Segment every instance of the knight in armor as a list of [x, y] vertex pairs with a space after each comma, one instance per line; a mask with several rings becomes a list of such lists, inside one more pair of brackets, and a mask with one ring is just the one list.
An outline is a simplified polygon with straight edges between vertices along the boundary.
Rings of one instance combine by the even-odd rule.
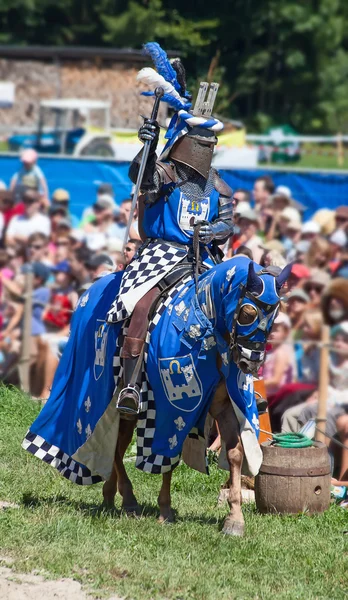
[[[174, 115], [167, 133], [168, 142], [158, 159], [156, 152], [160, 128], [157, 122], [150, 119], [145, 120], [139, 131], [139, 138], [143, 143], [150, 140], [150, 150], [141, 185], [141, 194], [139, 201], [139, 214], [140, 232], [145, 242], [125, 272], [119, 295], [109, 313], [109, 321], [117, 322], [126, 313], [131, 319], [122, 350], [124, 387], [118, 396], [117, 409], [124, 414], [135, 414], [139, 411], [140, 395], [140, 380], [139, 358], [142, 354], [148, 323], [149, 310], [160, 294], [188, 274], [193, 267], [193, 242], [195, 227], [199, 226], [200, 272], [221, 261], [219, 246], [224, 244], [233, 232], [232, 190], [221, 178], [218, 173], [211, 165], [217, 139], [215, 132], [222, 129], [222, 123], [210, 116], [212, 105], [203, 102], [205, 95], [201, 93], [201, 104], [208, 113], [207, 117], [202, 115], [197, 100], [194, 112], [188, 112], [189, 100], [185, 100], [185, 108]], [[187, 98], [183, 66], [177, 58], [172, 65], [176, 72], [180, 87], [181, 98]], [[135, 183], [137, 179], [143, 150], [132, 161], [129, 172], [130, 179]], [[206, 91], [209, 84], [201, 84]], [[217, 84], [211, 84], [214, 88], [216, 96]]]

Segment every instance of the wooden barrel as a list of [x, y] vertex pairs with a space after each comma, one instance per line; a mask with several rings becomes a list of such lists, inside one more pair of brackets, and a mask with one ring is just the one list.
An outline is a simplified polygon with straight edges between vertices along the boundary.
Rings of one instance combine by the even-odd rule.
[[304, 512], [310, 514], [323, 512], [328, 509], [330, 502], [330, 490], [331, 476], [329, 455], [325, 444], [317, 442], [312, 447], [304, 448], [283, 448], [272, 445], [268, 442], [263, 442], [261, 446], [263, 453], [263, 461], [258, 475], [255, 480], [255, 494], [256, 506], [261, 513], [272, 513], [293, 514]]

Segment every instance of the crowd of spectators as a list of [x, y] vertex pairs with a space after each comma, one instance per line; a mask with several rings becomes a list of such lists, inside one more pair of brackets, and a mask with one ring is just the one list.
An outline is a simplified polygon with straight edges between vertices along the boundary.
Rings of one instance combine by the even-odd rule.
[[102, 183], [96, 190], [95, 204], [86, 208], [80, 220], [70, 212], [70, 192], [61, 188], [52, 191], [50, 196], [45, 176], [37, 164], [37, 153], [32, 149], [23, 151], [19, 172], [14, 174], [8, 189], [4, 183], [0, 181], [0, 379], [11, 382], [16, 382], [17, 373], [16, 368], [21, 352], [23, 333], [23, 320], [26, 272], [32, 271], [33, 279], [30, 365], [32, 394], [43, 400], [47, 398], [62, 349], [68, 337], [70, 320], [79, 297], [96, 279], [107, 273], [124, 269], [131, 260], [141, 243], [138, 231], [137, 214], [134, 215], [129, 240], [123, 250], [123, 243], [132, 201], [130, 197], [117, 204], [112, 184]]
[[[329, 407], [327, 431], [330, 436], [338, 436], [348, 444], [348, 206], [341, 206], [334, 210], [327, 208], [319, 210], [308, 220], [303, 217], [306, 207], [292, 197], [291, 190], [285, 186], [275, 186], [271, 178], [265, 175], [254, 182], [253, 190], [237, 189], [233, 194], [235, 233], [223, 248], [225, 260], [237, 253], [245, 254], [264, 267], [282, 267], [292, 262], [291, 275], [283, 291], [281, 308], [269, 339], [267, 358], [260, 374], [264, 379], [273, 431], [297, 431], [315, 416], [317, 407], [320, 361], [320, 340], [323, 323], [331, 327]], [[104, 183], [98, 187], [94, 205], [86, 208], [80, 220], [71, 214], [69, 192], [64, 189], [55, 189], [50, 196], [44, 175], [37, 165], [37, 156], [33, 150], [23, 152], [21, 167], [12, 179], [8, 190], [2, 183], [0, 189], [0, 377], [10, 382], [21, 351], [25, 274], [29, 267], [33, 273], [33, 303], [31, 336], [32, 394], [47, 399], [62, 348], [68, 336], [71, 316], [80, 295], [98, 278], [107, 273], [125, 268], [141, 244], [136, 213], [130, 231], [130, 238], [122, 252], [125, 233], [131, 206], [131, 197], [117, 204], [112, 184]], [[338, 477], [348, 479], [348, 451], [343, 450]]]

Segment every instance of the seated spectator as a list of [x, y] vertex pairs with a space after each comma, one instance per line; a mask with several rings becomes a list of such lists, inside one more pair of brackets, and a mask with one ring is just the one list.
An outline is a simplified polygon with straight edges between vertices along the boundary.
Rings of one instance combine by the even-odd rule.
[[[119, 214], [114, 217], [114, 221], [112, 226], [108, 229], [108, 234], [110, 238], [115, 238], [119, 239], [123, 241], [125, 236], [127, 226], [130, 216], [131, 208], [133, 199], [129, 198], [122, 201], [120, 208]], [[137, 211], [135, 211], [133, 218], [133, 227], [130, 231], [130, 237], [133, 239], [140, 239], [137, 224]]]
[[74, 251], [78, 249], [78, 248], [85, 247], [86, 237], [85, 233], [80, 229], [72, 229], [69, 234], [70, 247], [72, 251]]
[[240, 203], [244, 203], [250, 206], [248, 207], [251, 208], [250, 204], [251, 200], [251, 195], [249, 191], [245, 189], [241, 188], [238, 188], [234, 191], [233, 196], [232, 202], [234, 210], [234, 211]]
[[15, 202], [19, 203], [23, 195], [23, 190], [28, 188], [38, 192], [39, 200], [40, 204], [47, 207], [49, 204], [49, 194], [46, 179], [42, 171], [37, 164], [38, 156], [36, 151], [32, 149], [24, 149], [21, 155], [21, 161], [22, 165], [20, 169], [12, 178], [10, 185], [10, 190], [14, 192]]
[[330, 283], [330, 275], [325, 271], [318, 269], [314, 269], [310, 277], [304, 284], [303, 288], [310, 298], [311, 304], [312, 307], [316, 308], [320, 306], [322, 294], [327, 285]]
[[123, 253], [118, 251], [115, 252], [110, 254], [110, 255], [116, 264], [115, 272], [125, 270], [126, 266], [126, 260]]
[[336, 227], [335, 218], [335, 211], [325, 208], [316, 211], [311, 219], [318, 224], [320, 228], [320, 234], [325, 237], [330, 236], [334, 231]]
[[348, 206], [344, 205], [338, 207], [335, 212], [335, 221], [336, 229], [344, 229], [347, 233], [348, 229]]
[[70, 195], [68, 191], [62, 188], [59, 188], [54, 191], [52, 195], [51, 209], [61, 207], [65, 210], [64, 216], [68, 218], [71, 224], [74, 228], [78, 227], [79, 223], [79, 219], [74, 215], [70, 213], [69, 207], [70, 199]]
[[27, 244], [29, 236], [34, 233], [40, 232], [49, 237], [51, 229], [49, 218], [47, 216], [40, 213], [40, 199], [38, 194], [36, 191], [26, 190], [23, 196], [23, 202], [25, 209], [23, 214], [12, 217], [9, 223], [6, 234], [6, 245], [13, 246], [17, 244]]
[[112, 197], [105, 194], [106, 195], [99, 196], [96, 201], [92, 208], [94, 213], [93, 217], [85, 224], [83, 228], [86, 233], [92, 233], [99, 232], [107, 233], [108, 229], [112, 226], [113, 222], [113, 214], [117, 207], [116, 206]]
[[11, 218], [17, 215], [23, 214], [25, 210], [24, 204], [22, 203], [15, 205], [13, 192], [8, 190], [0, 190], [0, 217], [2, 224], [3, 229], [1, 234], [0, 239], [4, 243], [5, 232], [9, 222], [10, 222]]
[[288, 288], [290, 291], [296, 288], [302, 288], [311, 275], [310, 270], [304, 265], [300, 263], [293, 263], [290, 275], [288, 279]]
[[238, 255], [241, 254], [248, 257], [250, 260], [254, 260], [253, 259], [252, 251], [246, 246], [242, 245], [238, 247], [234, 253], [234, 255]]
[[317, 386], [319, 377], [319, 373], [320, 353], [318, 345], [321, 336], [322, 316], [320, 311], [306, 312], [303, 319], [301, 333], [306, 341], [304, 344], [294, 344], [294, 349], [297, 368], [297, 372], [299, 381], [286, 384], [269, 400], [269, 412], [273, 431], [280, 431], [283, 416], [286, 412], [290, 418], [297, 418], [302, 409], [296, 409], [303, 404], [313, 393]]
[[320, 234], [321, 230], [320, 225], [316, 222], [312, 220], [309, 220], [302, 225], [301, 235], [301, 239], [304, 240], [311, 242], [317, 238]]
[[281, 311], [276, 318], [269, 338], [270, 347], [267, 354], [263, 369], [263, 377], [266, 389], [268, 401], [270, 404], [274, 395], [279, 392], [280, 388], [288, 383], [292, 382], [296, 379], [295, 358], [292, 345], [284, 343], [289, 339], [291, 328], [291, 323], [289, 317]]
[[102, 253], [90, 257], [86, 262], [86, 265], [90, 271], [90, 275], [93, 282], [97, 280], [106, 275], [110, 274], [116, 270], [116, 265], [112, 258], [106, 253]]
[[290, 293], [287, 297], [287, 313], [290, 319], [291, 323], [293, 339], [299, 339], [302, 337], [302, 333], [304, 318], [308, 309], [310, 298], [303, 289], [295, 287]]
[[[331, 334], [331, 338], [334, 348], [330, 353], [330, 362], [329, 369], [330, 381], [328, 391], [328, 399], [327, 403], [328, 409], [326, 425], [326, 433], [332, 438], [336, 433], [336, 420], [347, 412], [348, 367], [348, 321], [345, 321], [332, 328]], [[310, 420], [315, 418], [318, 408], [318, 390], [316, 389], [304, 403], [297, 406], [297, 410], [293, 409], [284, 413], [282, 421], [282, 431], [288, 432], [292, 431], [296, 432]]]
[[330, 249], [331, 253], [330, 270], [332, 273], [336, 271], [341, 262], [345, 252], [347, 246], [348, 240], [346, 232], [342, 229], [338, 229], [332, 233], [329, 238]]
[[332, 251], [329, 242], [324, 238], [317, 235], [310, 243], [309, 249], [307, 255], [305, 259], [305, 264], [310, 268], [324, 269], [328, 269], [331, 258]]
[[51, 292], [48, 306], [44, 313], [43, 318], [46, 328], [46, 332], [41, 336], [40, 355], [38, 360], [43, 376], [43, 383], [40, 398], [44, 400], [48, 397], [60, 356], [59, 344], [63, 341], [67, 341], [69, 334], [71, 316], [78, 300], [78, 296], [73, 286], [73, 278], [70, 266], [67, 261], [63, 261], [50, 269], [55, 275], [55, 280]]
[[45, 312], [43, 319], [49, 331], [55, 331], [65, 328], [70, 322], [72, 313], [77, 303], [78, 297], [73, 285], [73, 276], [68, 261], [63, 261], [50, 268], [54, 275], [54, 282], [49, 301], [50, 305]]
[[130, 239], [126, 245], [124, 249], [124, 254], [126, 265], [128, 265], [131, 261], [138, 250], [142, 244], [141, 240], [134, 239]]
[[29, 262], [41, 262], [45, 264], [50, 266], [52, 264], [48, 257], [48, 246], [49, 240], [48, 236], [42, 233], [38, 232], [39, 233], [34, 233], [29, 236], [27, 244], [27, 257]]
[[344, 278], [337, 278], [328, 283], [322, 295], [321, 302], [321, 306], [325, 323], [331, 326], [336, 325], [341, 322], [348, 319], [348, 280]]
[[262, 242], [261, 238], [257, 234], [259, 227], [259, 222], [258, 217], [255, 211], [251, 209], [247, 211], [243, 211], [238, 220], [238, 226], [240, 230], [239, 237], [240, 245], [244, 245], [252, 251], [254, 261], [258, 263], [260, 262], [263, 252], [261, 246]]
[[253, 195], [255, 203], [255, 209], [262, 231], [266, 231], [264, 232], [267, 233], [270, 225], [269, 210], [270, 199], [273, 193], [275, 188], [273, 180], [270, 176], [265, 175], [257, 178], [254, 183], [253, 191]]
[[91, 281], [90, 273], [87, 265], [88, 261], [91, 257], [91, 252], [86, 248], [82, 247], [73, 252], [69, 260], [71, 271], [77, 282], [77, 290], [79, 296], [79, 288], [85, 284]]

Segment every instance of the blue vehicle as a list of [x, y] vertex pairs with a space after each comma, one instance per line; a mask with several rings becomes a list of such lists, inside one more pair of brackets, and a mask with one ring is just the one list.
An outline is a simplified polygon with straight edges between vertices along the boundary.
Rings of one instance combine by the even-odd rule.
[[[33, 148], [39, 153], [62, 154], [68, 154], [76, 156], [115, 156], [111, 142], [110, 129], [110, 104], [102, 101], [74, 98], [62, 98], [58, 99], [41, 101], [40, 106], [38, 127], [36, 133], [30, 134], [15, 134], [8, 139], [9, 150], [16, 152], [26, 148]], [[90, 131], [90, 112], [99, 110], [104, 112], [104, 125], [102, 130]]]

